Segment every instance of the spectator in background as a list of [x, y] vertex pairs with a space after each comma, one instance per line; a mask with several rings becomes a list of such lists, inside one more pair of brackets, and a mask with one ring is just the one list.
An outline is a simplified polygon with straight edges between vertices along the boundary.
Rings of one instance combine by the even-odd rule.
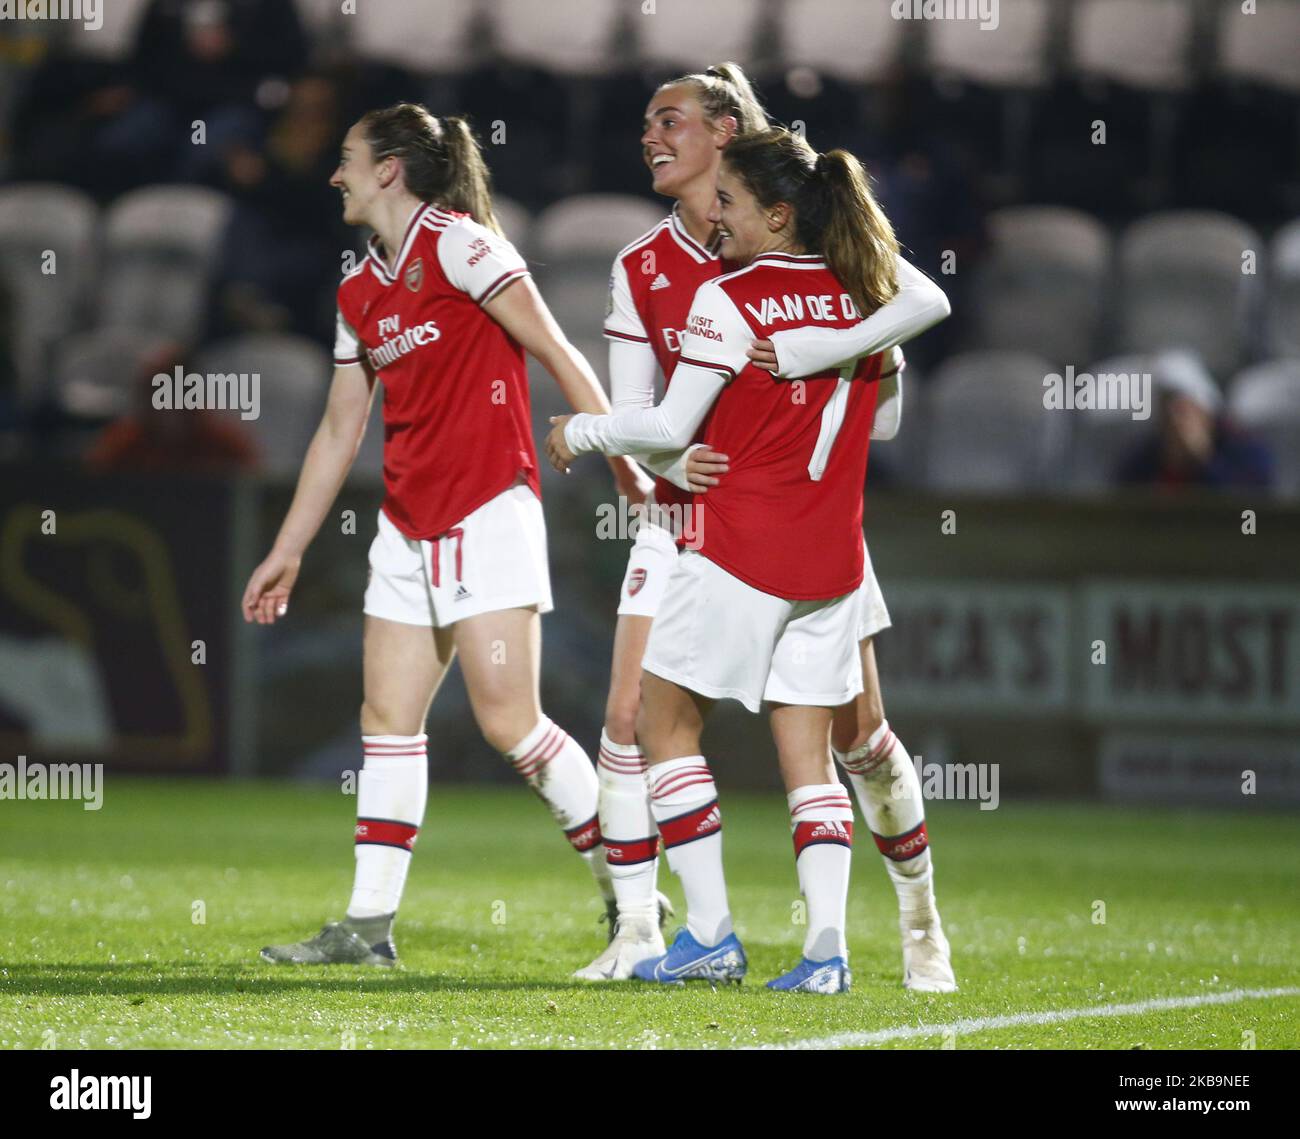
[[[250, 138], [260, 127], [262, 108], [283, 103], [288, 80], [304, 68], [309, 47], [292, 0], [153, 0], [141, 19], [131, 60], [125, 65], [56, 52], [34, 76], [15, 127], [14, 176], [25, 179], [46, 179], [74, 184], [104, 201], [136, 186], [158, 181], [203, 180], [210, 167], [208, 156], [230, 138]], [[198, 148], [190, 143], [195, 119], [206, 123], [206, 145]]]
[[143, 361], [133, 389], [134, 410], [106, 427], [85, 455], [85, 464], [91, 471], [219, 473], [230, 473], [255, 471], [259, 464], [256, 448], [237, 418], [219, 411], [186, 409], [160, 409], [153, 406], [154, 376], [160, 373], [170, 375], [182, 360], [180, 345], [170, 345]]
[[1155, 431], [1120, 465], [1119, 482], [1129, 485], [1146, 485], [1167, 489], [1194, 486], [1222, 489], [1272, 486], [1273, 460], [1264, 445], [1231, 424], [1223, 414], [1223, 399], [1215, 382], [1196, 353], [1186, 350], [1169, 350], [1154, 357], [1150, 365], [1157, 406]]
[[338, 193], [328, 183], [337, 162], [337, 145], [344, 132], [341, 85], [328, 75], [312, 74], [294, 82], [285, 107], [271, 123], [265, 142], [256, 146], [242, 140], [231, 140], [221, 149], [218, 185], [233, 197], [235, 206], [225, 239], [216, 284], [217, 307], [212, 326], [218, 335], [249, 331], [290, 331], [328, 342], [334, 329], [334, 292], [343, 270], [341, 252], [354, 244], [339, 219]]

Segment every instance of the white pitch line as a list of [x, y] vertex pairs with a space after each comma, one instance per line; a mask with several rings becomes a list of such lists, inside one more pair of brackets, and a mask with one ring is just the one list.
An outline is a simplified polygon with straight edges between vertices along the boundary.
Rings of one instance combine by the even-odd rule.
[[849, 1032], [818, 1038], [751, 1046], [761, 1050], [797, 1050], [863, 1047], [900, 1040], [949, 1034], [960, 1035], [1027, 1025], [1045, 1025], [1097, 1017], [1117, 1017], [1159, 1011], [1235, 1003], [1240, 1001], [1278, 997], [1300, 996], [1300, 987], [1281, 987], [1270, 989], [1242, 989], [1185, 997], [1160, 998], [1121, 1004], [965, 1019], [939, 1025], [907, 1025], [864, 1032]]

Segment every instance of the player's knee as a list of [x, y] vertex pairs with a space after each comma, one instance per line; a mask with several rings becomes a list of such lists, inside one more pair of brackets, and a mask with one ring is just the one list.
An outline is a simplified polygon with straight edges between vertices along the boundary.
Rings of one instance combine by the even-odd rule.
[[606, 709], [604, 728], [607, 737], [615, 743], [630, 746], [637, 742], [637, 726], [639, 707], [639, 700], [625, 701], [615, 701], [611, 700]]
[[501, 753], [506, 753], [517, 747], [537, 725], [539, 716], [527, 714], [511, 708], [492, 708], [481, 713], [478, 718], [479, 728], [486, 742], [495, 750]]
[[410, 714], [380, 701], [365, 700], [360, 709], [360, 726], [363, 735], [416, 735], [423, 729]]

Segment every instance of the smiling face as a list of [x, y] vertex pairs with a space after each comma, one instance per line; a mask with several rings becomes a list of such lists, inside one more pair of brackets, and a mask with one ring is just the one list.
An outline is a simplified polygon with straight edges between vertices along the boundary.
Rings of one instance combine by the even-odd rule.
[[719, 169], [717, 179], [717, 196], [708, 218], [717, 228], [719, 240], [718, 253], [724, 260], [743, 265], [748, 263], [762, 253], [787, 247], [783, 225], [789, 217], [789, 208], [781, 204], [765, 210], [743, 180], [724, 162]]
[[362, 131], [360, 122], [350, 128], [342, 144], [340, 162], [328, 183], [341, 191], [343, 204], [343, 221], [350, 225], [365, 224], [370, 208], [378, 196], [383, 185], [381, 177], [388, 173], [386, 163], [396, 160], [386, 159], [377, 164], [373, 162], [371, 148]]
[[674, 84], [656, 92], [647, 107], [642, 138], [644, 160], [652, 172], [654, 191], [670, 197], [679, 197], [687, 185], [697, 178], [713, 179], [722, 148], [734, 133], [734, 119], [728, 118], [719, 123], [711, 123], [688, 84]]

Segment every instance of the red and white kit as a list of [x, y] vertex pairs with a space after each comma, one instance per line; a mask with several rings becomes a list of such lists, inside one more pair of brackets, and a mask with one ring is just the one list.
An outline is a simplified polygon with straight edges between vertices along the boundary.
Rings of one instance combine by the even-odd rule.
[[[648, 347], [667, 385], [676, 367], [689, 308], [699, 286], [724, 272], [721, 260], [687, 233], [675, 206], [671, 214], [619, 253], [613, 264], [604, 333], [612, 341]], [[676, 559], [678, 544], [667, 530], [655, 525], [641, 525], [630, 553], [617, 614], [654, 617]], [[612, 358], [619, 365], [610, 369], [614, 412], [656, 404], [653, 368], [648, 360], [616, 351]], [[665, 521], [684, 520], [693, 496], [661, 474], [655, 476], [655, 502], [666, 510]]]
[[409, 624], [443, 626], [486, 611], [523, 606], [552, 607], [524, 352], [481, 307], [529, 271], [510, 243], [462, 213], [424, 204], [410, 218], [394, 270], [388, 270], [378, 238], [372, 238], [366, 259], [339, 284], [335, 365], [344, 366], [367, 361], [383, 384], [385, 498], [370, 555], [371, 578], [365, 597], [366, 614]]
[[867, 455], [882, 364], [879, 354], [857, 358], [794, 386], [748, 363], [751, 342], [797, 326], [848, 329], [861, 320], [850, 298], [819, 256], [772, 253], [701, 287], [690, 310], [675, 383], [690, 385], [651, 411], [573, 418], [565, 431], [574, 452], [596, 449], [616, 454], [681, 445], [702, 427], [710, 445], [731, 456], [731, 469], [718, 486], [693, 500], [701, 523], [699, 549], [681, 554], [651, 633], [643, 667], [708, 697], [734, 697], [756, 712], [762, 699], [801, 704], [839, 705], [853, 698], [863, 684], [857, 644], [865, 561], [861, 525]]
[[[698, 287], [732, 268], [688, 234], [675, 208], [668, 217], [621, 251], [614, 261], [604, 333], [612, 341], [649, 347], [667, 385], [677, 365], [688, 313]], [[679, 547], [660, 527], [642, 526], [630, 552], [617, 614], [655, 617]], [[620, 354], [616, 348], [611, 376], [613, 412], [649, 407], [656, 403], [653, 369], [630, 353]], [[862, 588], [862, 616], [858, 637], [870, 637], [890, 626], [890, 618], [868, 554]], [[655, 480], [655, 501], [671, 508], [668, 518], [688, 518], [693, 495], [659, 473]], [[895, 303], [899, 327], [877, 335], [899, 335], [915, 319], [904, 304]], [[828, 354], [821, 343], [806, 340], [807, 352]], [[666, 461], [647, 464], [660, 473], [673, 465]], [[690, 546], [696, 545], [693, 524], [683, 540]], [[784, 356], [794, 347], [787, 338]]]

